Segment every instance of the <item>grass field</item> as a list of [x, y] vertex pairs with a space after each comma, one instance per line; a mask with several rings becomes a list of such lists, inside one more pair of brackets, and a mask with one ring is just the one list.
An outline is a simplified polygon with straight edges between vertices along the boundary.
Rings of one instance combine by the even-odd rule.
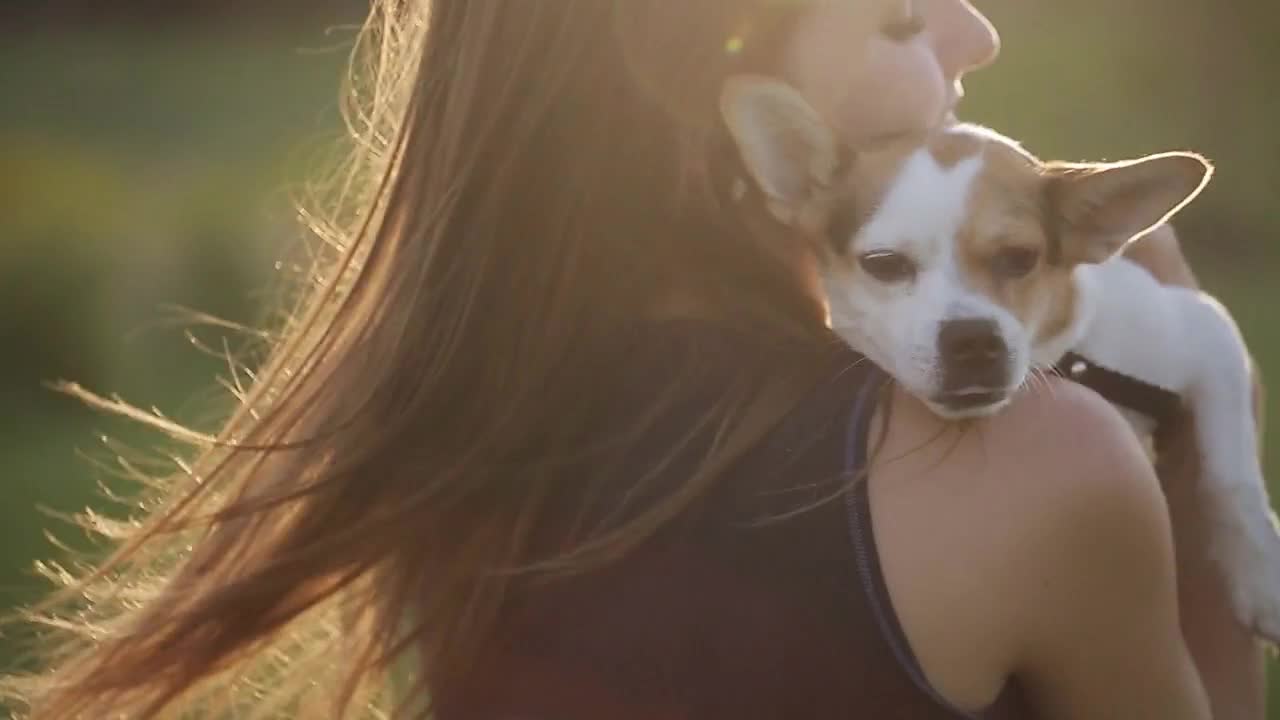
[[[342, 51], [314, 52], [341, 40], [318, 32], [297, 37], [244, 39], [204, 36], [160, 38], [122, 32], [78, 36], [6, 38], [0, 48], [0, 150], [0, 205], [0, 399], [8, 411], [0, 421], [0, 607], [28, 601], [44, 586], [30, 576], [31, 563], [51, 550], [41, 531], [56, 524], [33, 509], [40, 504], [66, 512], [95, 501], [95, 476], [75, 449], [103, 455], [96, 438], [105, 433], [145, 447], [146, 439], [118, 422], [98, 417], [40, 387], [42, 382], [67, 377], [185, 420], [209, 412], [203, 401], [222, 364], [193, 350], [176, 327], [164, 325], [163, 304], [175, 303], [250, 322], [260, 314], [256, 292], [269, 282], [278, 242], [292, 237], [289, 193], [337, 132], [335, 106]], [[1203, 238], [1216, 219], [1234, 217], [1253, 233], [1272, 232], [1280, 225], [1261, 223], [1273, 210], [1251, 195], [1236, 206], [1221, 200], [1231, 188], [1240, 186], [1238, 166], [1224, 165], [1227, 188], [1209, 210], [1192, 218], [1188, 242], [1208, 285], [1234, 312], [1271, 383], [1270, 407], [1280, 404], [1280, 324], [1273, 318], [1275, 250], [1261, 241], [1232, 238], [1230, 259]], [[1085, 68], [1054, 89], [1041, 87], [1011, 103], [994, 89], [1018, 80], [1017, 70], [997, 70], [972, 89], [972, 114], [1018, 135], [1064, 113], [1061, 93], [1119, 92], [1132, 78], [1093, 78]], [[1154, 133], [1135, 126], [1132, 111], [1114, 121], [1125, 130], [1112, 133], [1106, 119], [1091, 115], [1080, 131], [1039, 132], [1032, 149], [1078, 154], [1144, 152], [1194, 137], [1166, 127]], [[1280, 425], [1271, 424], [1266, 466], [1280, 473]], [[1049, 62], [1053, 47], [1022, 62]], [[12, 648], [0, 641], [0, 660], [13, 660]], [[1218, 157], [1245, 158], [1225, 148]], [[1279, 692], [1273, 715], [1280, 720]]]

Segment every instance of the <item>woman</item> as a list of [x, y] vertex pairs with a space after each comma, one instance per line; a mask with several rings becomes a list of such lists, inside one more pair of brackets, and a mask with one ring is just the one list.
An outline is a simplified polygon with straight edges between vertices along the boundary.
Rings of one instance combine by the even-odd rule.
[[[946, 122], [964, 76], [995, 57], [996, 35], [966, 0], [772, 0], [437, 0], [429, 6], [390, 2], [376, 15], [377, 105], [360, 119], [367, 171], [385, 170], [355, 197], [355, 226], [336, 238], [337, 256], [225, 429], [160, 496], [151, 514], [104, 572], [76, 584], [53, 624], [74, 634], [47, 676], [14, 683], [35, 718], [176, 716], [179, 708], [331, 718], [371, 708], [432, 711], [442, 720], [479, 718], [1074, 717], [1209, 718], [1257, 717], [1253, 646], [1225, 613], [1219, 587], [1182, 528], [1194, 529], [1192, 468], [1170, 478], [1182, 571], [1175, 577], [1169, 514], [1150, 465], [1114, 410], [1087, 391], [1065, 382], [1027, 391], [1002, 415], [939, 443], [940, 424], [904, 394], [879, 395], [884, 377], [829, 332], [810, 256], [758, 223], [749, 203], [733, 203], [738, 170], [716, 116], [721, 81], [735, 71], [776, 72], [792, 80], [854, 142]], [[1151, 265], [1181, 265], [1169, 237]], [[387, 677], [409, 678], [391, 693]]]

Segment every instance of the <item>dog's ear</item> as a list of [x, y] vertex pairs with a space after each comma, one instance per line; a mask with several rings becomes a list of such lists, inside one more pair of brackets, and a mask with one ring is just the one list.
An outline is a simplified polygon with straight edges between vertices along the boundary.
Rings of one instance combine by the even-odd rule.
[[1115, 163], [1052, 163], [1044, 167], [1045, 183], [1043, 187], [1048, 223], [1054, 224], [1063, 260], [1068, 263], [1101, 263], [1118, 253], [1130, 242], [1165, 222], [1199, 194], [1212, 176], [1212, 166], [1204, 157], [1193, 153], [1171, 152]]
[[726, 80], [720, 100], [721, 113], [751, 178], [768, 199], [771, 211], [783, 222], [792, 222], [820, 191], [832, 182], [839, 160], [839, 147], [834, 134], [798, 91], [782, 81], [759, 76], [739, 75]]

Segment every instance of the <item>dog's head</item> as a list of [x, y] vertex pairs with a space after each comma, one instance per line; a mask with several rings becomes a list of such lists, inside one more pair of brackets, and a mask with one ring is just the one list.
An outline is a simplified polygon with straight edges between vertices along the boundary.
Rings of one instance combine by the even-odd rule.
[[1007, 138], [984, 128], [957, 125], [924, 138], [903, 139], [865, 150], [845, 148], [796, 90], [776, 80], [741, 76], [725, 84], [722, 112], [747, 170], [773, 217], [812, 239], [820, 254], [833, 328], [944, 417], [984, 415], [1002, 407], [1035, 365], [1058, 359], [1041, 356], [1045, 348], [1075, 327], [1077, 306], [1075, 274], [1079, 265], [1107, 261], [1131, 241], [1168, 219], [1195, 196], [1209, 179], [1210, 165], [1195, 153], [1167, 153], [1116, 163], [1043, 163]]

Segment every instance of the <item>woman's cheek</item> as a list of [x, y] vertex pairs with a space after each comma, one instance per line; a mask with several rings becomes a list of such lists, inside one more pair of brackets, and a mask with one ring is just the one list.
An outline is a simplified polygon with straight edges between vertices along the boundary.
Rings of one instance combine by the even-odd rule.
[[831, 119], [847, 140], [854, 143], [889, 135], [929, 129], [937, 125], [945, 114], [948, 94], [940, 71], [931, 57], [896, 54], [867, 63], [850, 85], [841, 102], [836, 105]]

